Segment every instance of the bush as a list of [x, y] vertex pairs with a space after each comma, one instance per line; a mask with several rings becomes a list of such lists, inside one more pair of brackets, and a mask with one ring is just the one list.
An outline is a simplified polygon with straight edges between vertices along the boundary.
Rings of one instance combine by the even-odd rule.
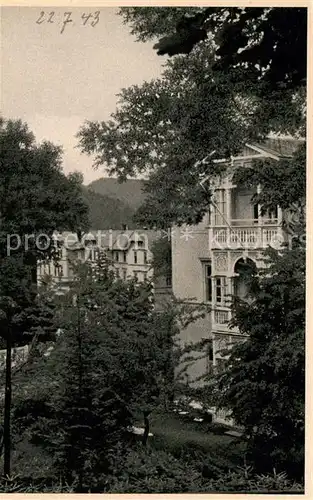
[[[204, 472], [206, 463], [199, 460], [191, 460], [190, 456], [178, 458], [167, 452], [154, 450], [140, 446], [136, 446], [125, 455], [122, 447], [114, 449], [114, 465], [113, 456], [109, 457], [112, 464], [109, 474], [100, 474], [93, 477], [88, 488], [88, 493], [205, 493], [213, 492], [272, 493], [303, 493], [304, 489], [302, 484], [291, 481], [285, 473], [276, 473], [261, 475], [255, 474], [250, 467], [241, 468], [231, 471], [221, 473], [208, 477]], [[10, 478], [0, 478], [0, 491], [4, 493], [74, 493], [77, 487], [76, 483], [62, 485], [56, 477], [52, 479], [14, 476]]]
[[303, 485], [290, 481], [284, 473], [277, 474], [274, 470], [273, 474], [261, 475], [256, 475], [250, 467], [238, 468], [234, 471], [225, 472], [214, 477], [209, 478], [205, 477], [203, 463], [176, 458], [168, 452], [138, 448], [129, 452], [125, 459], [122, 472], [108, 479], [108, 487], [107, 492], [114, 493], [180, 493], [229, 492], [303, 492]]

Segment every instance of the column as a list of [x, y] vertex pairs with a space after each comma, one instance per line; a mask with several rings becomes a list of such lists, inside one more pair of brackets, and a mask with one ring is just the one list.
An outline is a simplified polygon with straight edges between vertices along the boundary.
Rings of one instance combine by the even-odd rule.
[[216, 293], [216, 283], [215, 270], [215, 266], [213, 263], [213, 258], [214, 260], [214, 256], [213, 254], [212, 264], [213, 264], [212, 268], [212, 276], [211, 280], [212, 284], [212, 292], [211, 311], [211, 321], [212, 329], [213, 331], [216, 327], [215, 321], [216, 299], [215, 301]]
[[278, 205], [277, 210], [277, 222], [278, 226], [277, 231], [277, 239], [276, 237], [278, 243], [283, 244], [286, 240], [286, 233], [285, 235], [282, 226], [283, 218], [283, 214], [282, 210]]
[[277, 208], [278, 224], [280, 226], [282, 225], [283, 215], [282, 209], [278, 206]]
[[[263, 230], [262, 227], [264, 223], [262, 214], [261, 213], [261, 206], [262, 205], [258, 204], [258, 246], [262, 248], [264, 247], [263, 237], [262, 230]], [[261, 192], [261, 187], [259, 184], [257, 187], [257, 194], [260, 194]]]
[[217, 362], [216, 361], [216, 337], [214, 333], [212, 335], [212, 340], [213, 356], [213, 366], [216, 366]]
[[232, 215], [231, 198], [231, 188], [228, 184], [225, 190], [226, 196], [226, 217], [229, 224], [231, 224]]
[[66, 279], [68, 278], [69, 274], [69, 269], [68, 254], [66, 246], [64, 245], [62, 249], [62, 253], [63, 269], [63, 278]]
[[[226, 212], [225, 216], [228, 223], [231, 227], [232, 221], [232, 216], [231, 197], [231, 189], [228, 184], [225, 190]], [[230, 245], [231, 239], [231, 232], [229, 227], [227, 227], [227, 247], [231, 246]]]

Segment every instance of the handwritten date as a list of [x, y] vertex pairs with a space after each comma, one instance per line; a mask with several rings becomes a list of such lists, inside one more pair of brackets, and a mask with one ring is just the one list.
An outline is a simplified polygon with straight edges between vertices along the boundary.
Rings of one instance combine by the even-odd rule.
[[[41, 11], [36, 23], [40, 25], [44, 23], [51, 24], [61, 24], [61, 28], [60, 33], [63, 33], [67, 25], [71, 24], [73, 27], [75, 24], [74, 20], [71, 12], [64, 12], [63, 17], [61, 14], [61, 19], [58, 19], [58, 15], [53, 11], [49, 12]], [[89, 25], [94, 28], [98, 23], [100, 18], [100, 11], [96, 11], [92, 13], [83, 13], [80, 17], [80, 24], [83, 26]]]

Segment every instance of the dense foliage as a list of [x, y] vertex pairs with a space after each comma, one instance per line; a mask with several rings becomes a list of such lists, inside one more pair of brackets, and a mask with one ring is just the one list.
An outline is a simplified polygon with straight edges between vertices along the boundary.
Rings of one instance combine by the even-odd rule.
[[[37, 359], [37, 372], [41, 375], [40, 380], [23, 381], [28, 387], [27, 402], [23, 392], [15, 410], [15, 426], [18, 431], [30, 433], [34, 442], [41, 445], [52, 454], [55, 473], [70, 485], [77, 480], [79, 490], [90, 487], [98, 474], [105, 474], [110, 462], [109, 458], [112, 451], [119, 443], [125, 448], [129, 439], [128, 429], [134, 422], [135, 416], [140, 417], [147, 427], [143, 442], [147, 440], [149, 429], [148, 415], [168, 398], [173, 388], [173, 381], [175, 336], [178, 332], [176, 313], [170, 308], [161, 316], [153, 311], [153, 299], [150, 283], [139, 284], [132, 280], [125, 282], [116, 278], [114, 272], [109, 270], [102, 257], [94, 269], [86, 265], [77, 269], [77, 276], [70, 293], [63, 305], [63, 313], [59, 325], [64, 333], [58, 339], [49, 356]], [[32, 421], [35, 401], [42, 408], [40, 416]], [[28, 366], [29, 374], [33, 377], [33, 369]], [[31, 425], [24, 425], [30, 419]]]
[[158, 239], [153, 242], [151, 247], [151, 251], [153, 255], [153, 261], [152, 263], [154, 271], [154, 277], [171, 277], [172, 271], [172, 264], [171, 260], [172, 258], [171, 247], [171, 243], [170, 238], [165, 236]]
[[272, 7], [268, 8], [234, 7], [213, 7], [205, 8], [195, 7], [185, 8], [125, 7], [120, 9], [120, 14], [131, 27], [132, 33], [136, 35], [139, 40], [145, 41], [152, 38], [163, 36], [155, 47], [160, 55], [167, 54], [171, 56], [177, 54], [188, 53], [200, 42], [212, 36], [217, 46], [215, 66], [227, 71], [240, 67], [245, 69], [243, 73], [233, 73], [257, 82], [261, 92], [279, 88], [296, 88], [303, 85], [306, 80], [307, 14], [307, 8], [283, 8]]
[[[106, 476], [101, 487], [95, 489], [91, 488], [87, 492], [110, 493], [133, 493], [137, 494], [158, 493], [213, 493], [217, 492], [263, 493], [284, 493], [303, 494], [304, 489], [302, 484], [288, 479], [285, 473], [258, 474], [248, 467], [224, 473], [218, 478], [209, 479], [204, 477], [197, 461], [192, 464], [163, 451], [145, 450], [135, 447], [123, 457], [119, 457], [120, 461], [119, 467], [114, 470], [115, 474]], [[42, 479], [29, 483], [17, 475], [4, 480], [0, 483], [1, 491], [8, 493], [75, 493], [75, 485], [63, 485], [57, 482], [47, 482]]]
[[[267, 268], [259, 275], [248, 276], [251, 294], [247, 302], [235, 300], [233, 325], [250, 337], [232, 349], [224, 372], [204, 387], [202, 392], [215, 397], [214, 405], [230, 410], [236, 422], [243, 427], [248, 453], [246, 460], [253, 462], [258, 475], [248, 467], [238, 471], [206, 467], [203, 459], [157, 450], [149, 446], [150, 416], [155, 409], [169, 410], [177, 388], [184, 392], [174, 373], [182, 354], [192, 357], [193, 345], [183, 350], [175, 340], [180, 330], [201, 315], [196, 307], [171, 303], [161, 312], [155, 311], [151, 283], [119, 280], [101, 256], [96, 266], [78, 266], [71, 291], [59, 302], [50, 302], [30, 286], [35, 280], [34, 267], [37, 256], [54, 255], [54, 249], [39, 250], [33, 242], [25, 252], [25, 234], [51, 234], [54, 229], [80, 231], [88, 227], [79, 174], [66, 177], [61, 173], [61, 150], [49, 143], [35, 145], [34, 138], [23, 123], [2, 120], [0, 139], [1, 217], [0, 240], [0, 321], [8, 352], [12, 352], [9, 341], [22, 342], [48, 333], [51, 345], [35, 344], [27, 363], [15, 375], [13, 442], [9, 438], [11, 380], [6, 382], [6, 454], [12, 445], [13, 452], [23, 445], [36, 447], [45, 463], [40, 465], [41, 478], [5, 478], [1, 486], [4, 491], [105, 492], [180, 492], [239, 491], [250, 492], [298, 491], [302, 488], [279, 471], [286, 470], [289, 476], [303, 480], [304, 423], [305, 249], [303, 243], [305, 190], [305, 143], [292, 158], [275, 164], [269, 160], [235, 174], [238, 182], [263, 188], [255, 199], [265, 211], [279, 204], [284, 209], [284, 222], [292, 237], [287, 248], [268, 253]], [[121, 8], [121, 14], [141, 41], [163, 37], [155, 46], [159, 53], [176, 57], [167, 61], [161, 78], [121, 91], [119, 107], [108, 122], [86, 123], [78, 134], [82, 151], [96, 156], [95, 166], [103, 165], [121, 179], [144, 173], [147, 198], [137, 214], [137, 223], [165, 228], [172, 224], [198, 223], [207, 211], [212, 193], [201, 188], [200, 179], [222, 173], [222, 167], [213, 159], [229, 159], [240, 151], [245, 142], [261, 140], [270, 132], [305, 134], [305, 88], [306, 78], [305, 45], [306, 10], [269, 8], [148, 8]], [[170, 251], [168, 240], [155, 243], [155, 265], [163, 272], [169, 269]], [[21, 235], [23, 246], [7, 256], [7, 234]], [[130, 430], [139, 420], [145, 427], [140, 448]], [[61, 334], [50, 336], [59, 326]]]
[[[0, 233], [0, 295], [13, 298], [15, 305], [14, 314], [19, 318], [12, 322], [13, 341], [22, 342], [23, 331], [29, 331], [29, 325], [23, 325], [21, 319], [27, 307], [35, 308], [33, 302], [37, 292], [36, 288], [37, 258], [54, 253], [56, 249], [49, 239], [55, 229], [76, 231], [88, 227], [87, 208], [82, 198], [81, 185], [81, 178], [75, 174], [66, 177], [62, 171], [61, 162], [61, 149], [48, 142], [37, 145], [34, 136], [22, 122], [0, 119], [0, 214], [1, 218]], [[2, 336], [6, 328], [1, 328]]]
[[228, 366], [219, 380], [217, 397], [221, 405], [231, 409], [233, 417], [238, 424], [243, 426], [249, 439], [252, 454], [259, 467], [268, 470], [274, 467], [286, 470], [291, 474], [303, 475], [304, 455], [304, 437], [305, 355], [305, 249], [294, 241], [294, 247], [279, 253], [273, 250], [267, 258], [268, 267], [258, 276], [254, 276], [251, 283], [251, 301], [247, 302], [236, 300], [234, 304], [234, 325], [238, 326], [241, 333], [249, 334], [247, 341], [234, 346], [231, 351]]
[[[145, 190], [148, 196], [138, 214], [137, 220], [142, 224], [166, 228], [169, 224], [198, 223], [207, 211], [210, 194], [201, 188], [200, 182], [203, 177], [219, 174], [220, 170], [212, 160], [220, 158], [228, 159], [239, 153], [245, 142], [262, 140], [269, 132], [305, 135], [305, 87], [306, 81], [304, 32], [306, 16], [306, 9], [222, 9], [213, 9], [205, 18], [214, 28], [210, 37], [198, 44], [186, 55], [180, 54], [165, 62], [163, 75], [156, 80], [122, 90], [117, 110], [107, 122], [87, 122], [78, 133], [82, 152], [95, 156], [95, 167], [103, 165], [122, 180], [137, 174], [146, 174]], [[193, 8], [122, 8], [121, 14], [141, 41], [168, 33], [185, 12], [196, 16], [199, 9]], [[296, 26], [297, 37], [290, 38], [289, 29], [297, 17], [304, 31], [300, 34]], [[296, 56], [297, 66], [288, 59], [282, 59], [280, 54], [292, 51]], [[231, 30], [236, 30], [236, 41], [230, 49], [230, 39], [234, 40]], [[276, 60], [276, 50], [280, 62], [279, 66]], [[273, 58], [273, 64], [265, 68]]]

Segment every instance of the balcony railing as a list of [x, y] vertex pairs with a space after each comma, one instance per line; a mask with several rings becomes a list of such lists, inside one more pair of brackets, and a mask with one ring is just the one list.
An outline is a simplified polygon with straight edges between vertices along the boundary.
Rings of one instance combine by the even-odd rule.
[[240, 248], [257, 249], [263, 249], [270, 245], [276, 248], [282, 244], [283, 238], [280, 227], [276, 225], [270, 225], [255, 227], [257, 226], [247, 226], [244, 225], [240, 226], [232, 226], [232, 228], [226, 227], [213, 227], [210, 245], [212, 249], [219, 249], [223, 248], [236, 249]]

